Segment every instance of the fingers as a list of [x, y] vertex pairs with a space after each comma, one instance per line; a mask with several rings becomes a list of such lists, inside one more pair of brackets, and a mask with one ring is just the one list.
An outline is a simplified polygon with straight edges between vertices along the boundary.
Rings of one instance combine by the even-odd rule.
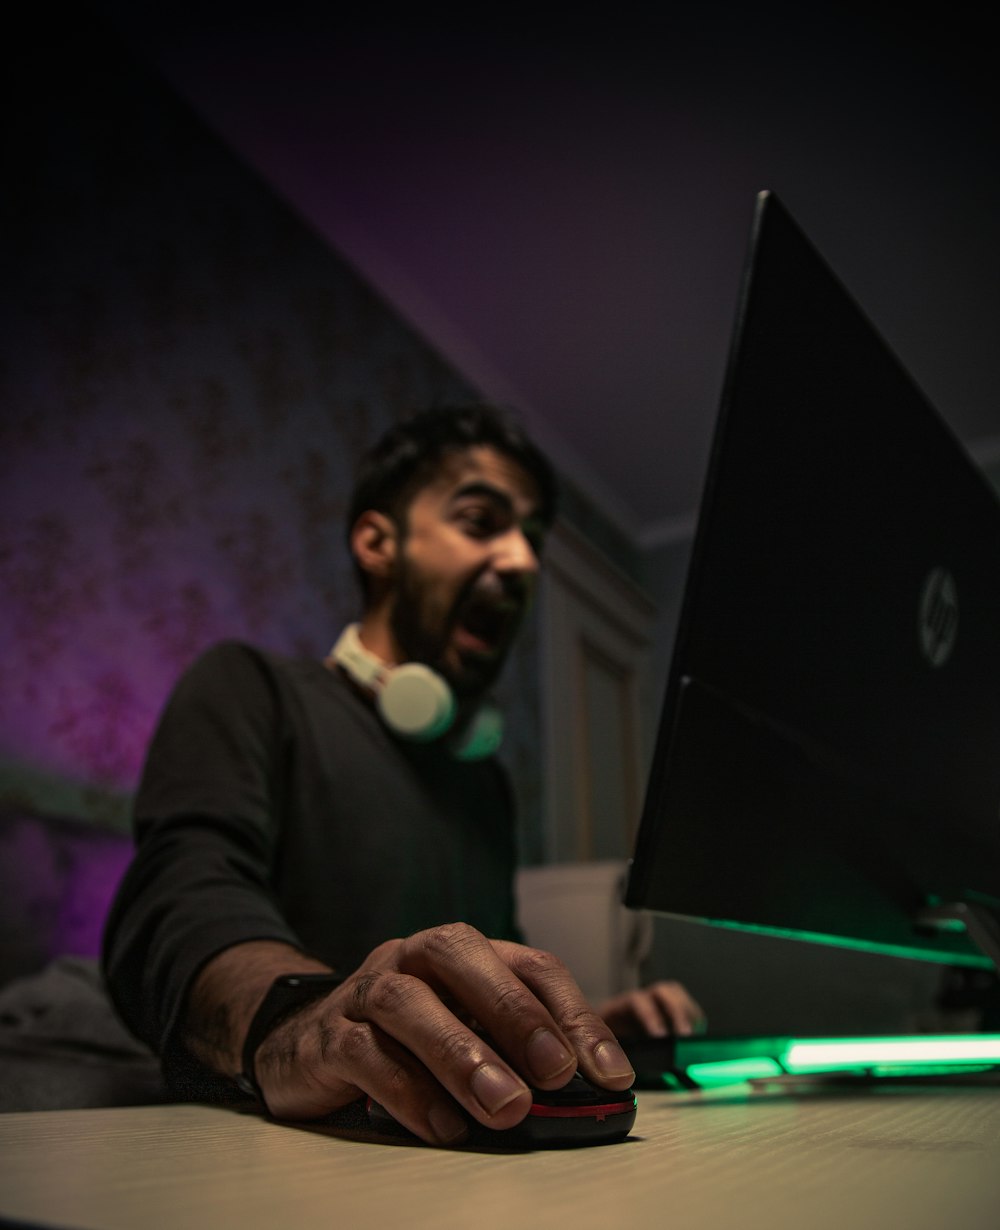
[[[500, 1129], [516, 1125], [530, 1109], [531, 1095], [527, 1083], [482, 1036], [469, 1028], [422, 978], [397, 971], [378, 972], [361, 982], [347, 1011], [362, 1018], [354, 1022], [355, 1032], [370, 1031], [373, 1035], [390, 1039], [393, 1048], [399, 1047], [419, 1062], [420, 1070], [446, 1090], [467, 1112], [484, 1125]], [[411, 1064], [403, 1063], [390, 1081], [385, 1067], [377, 1063], [366, 1066], [360, 1081], [391, 1113], [404, 1120], [419, 1114], [426, 1087], [414, 1089]], [[346, 1058], [357, 1071], [365, 1055], [342, 1049], [338, 1058]]]
[[467, 1123], [458, 1106], [415, 1055], [371, 1023], [352, 1021], [343, 1014], [338, 990], [326, 1002], [279, 1028], [257, 1051], [256, 1070], [269, 1109], [275, 1118], [296, 1119], [320, 1118], [367, 1092], [392, 1112], [402, 1125], [431, 1144], [456, 1144], [467, 1135]]
[[653, 997], [646, 990], [623, 994], [603, 1003], [600, 1007], [602, 1017], [619, 1037], [628, 1038], [640, 1035], [655, 1037], [667, 1037], [671, 1032], [670, 1021]]
[[661, 1012], [668, 1026], [670, 1032], [684, 1036], [703, 1031], [706, 1025], [705, 1013], [683, 985], [675, 981], [660, 981], [646, 988], [655, 1005]]
[[[600, 1015], [592, 1009], [563, 963], [552, 954], [518, 945], [496, 942], [494, 946], [521, 981], [548, 1008], [561, 1033], [568, 1041], [583, 1074], [597, 1085], [612, 1089], [626, 1089], [636, 1077], [634, 1071], [612, 1030]], [[564, 1074], [551, 1087], [564, 1083], [568, 1074]]]
[[404, 943], [398, 958], [402, 967], [440, 978], [443, 987], [470, 1010], [508, 1062], [533, 1084], [543, 1089], [561, 1088], [579, 1066], [591, 1081], [611, 1089], [624, 1089], [634, 1080], [634, 1072], [612, 1031], [591, 1007], [564, 964], [552, 954], [505, 941], [489, 941], [470, 927], [456, 925], [418, 934]]
[[[550, 981], [566, 983], [576, 992], [575, 1010], [587, 1009], [584, 1000], [567, 972], [554, 957], [515, 945], [491, 942], [469, 926], [458, 924], [422, 932], [403, 942], [397, 956], [398, 967], [434, 987], [436, 991], [459, 1003], [477, 1022], [511, 1066], [527, 1080], [542, 1088], [558, 1088], [570, 1078], [576, 1067], [577, 1053], [549, 1007], [554, 997], [546, 995], [529, 960], [535, 956], [539, 970], [551, 965], [554, 976]], [[516, 969], [518, 957], [530, 958]]]
[[601, 1006], [601, 1015], [619, 1036], [625, 1037], [643, 1034], [655, 1037], [663, 1037], [673, 1034], [685, 1036], [704, 1031], [706, 1024], [705, 1013], [681, 983], [670, 981], [663, 981], [616, 997]]

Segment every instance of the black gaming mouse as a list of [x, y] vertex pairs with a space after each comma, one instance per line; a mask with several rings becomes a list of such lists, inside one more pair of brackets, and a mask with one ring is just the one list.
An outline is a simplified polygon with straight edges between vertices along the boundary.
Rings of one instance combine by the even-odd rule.
[[[624, 1139], [632, 1129], [636, 1116], [636, 1099], [632, 1090], [610, 1091], [595, 1086], [576, 1073], [562, 1088], [551, 1091], [532, 1089], [532, 1105], [525, 1119], [513, 1128], [502, 1130], [489, 1129], [471, 1120], [469, 1135], [458, 1147], [523, 1150], [536, 1148], [584, 1146], [616, 1142]], [[370, 1098], [367, 1102], [368, 1127], [377, 1134], [416, 1139], [377, 1102]]]

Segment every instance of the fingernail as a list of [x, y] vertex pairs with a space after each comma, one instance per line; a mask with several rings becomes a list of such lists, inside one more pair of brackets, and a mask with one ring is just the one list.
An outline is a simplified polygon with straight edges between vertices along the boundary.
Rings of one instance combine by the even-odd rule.
[[472, 1092], [482, 1108], [490, 1115], [495, 1115], [507, 1105], [518, 1097], [527, 1092], [527, 1086], [507, 1071], [494, 1064], [484, 1062], [476, 1070], [471, 1079]]
[[437, 1139], [443, 1144], [451, 1144], [465, 1138], [468, 1132], [468, 1126], [465, 1120], [453, 1105], [446, 1103], [436, 1103], [430, 1107], [427, 1114], [428, 1122]]
[[612, 1041], [603, 1041], [597, 1045], [593, 1053], [596, 1066], [599, 1072], [604, 1079], [615, 1080], [627, 1077], [630, 1081], [634, 1079], [635, 1074], [624, 1052], [618, 1044]]
[[540, 1080], [549, 1080], [572, 1067], [574, 1063], [574, 1057], [552, 1032], [544, 1028], [539, 1028], [530, 1038], [526, 1048], [526, 1056], [533, 1075]]

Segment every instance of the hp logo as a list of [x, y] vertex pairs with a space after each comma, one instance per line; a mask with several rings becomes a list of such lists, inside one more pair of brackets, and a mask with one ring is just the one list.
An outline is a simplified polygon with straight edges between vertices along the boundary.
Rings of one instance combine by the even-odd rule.
[[959, 614], [957, 591], [953, 576], [944, 567], [936, 567], [929, 573], [923, 585], [919, 605], [918, 630], [921, 652], [932, 667], [940, 667], [947, 661], [952, 651], [956, 638]]

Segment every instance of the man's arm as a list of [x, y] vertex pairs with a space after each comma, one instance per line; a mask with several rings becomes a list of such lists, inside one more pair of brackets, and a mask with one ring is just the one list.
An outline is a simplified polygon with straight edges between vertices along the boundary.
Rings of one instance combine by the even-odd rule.
[[[191, 988], [199, 972], [218, 954], [249, 941], [267, 940], [293, 949], [300, 941], [276, 904], [269, 882], [277, 834], [271, 819], [268, 751], [276, 738], [274, 689], [257, 653], [234, 643], [209, 649], [185, 673], [172, 691], [151, 744], [135, 805], [136, 854], [120, 884], [106, 922], [102, 955], [107, 982], [119, 1014], [132, 1031], [165, 1057], [169, 1072], [181, 1011], [192, 1003]], [[223, 996], [217, 1012], [234, 1011]]]
[[285, 943], [269, 941], [251, 941], [228, 948], [208, 962], [193, 982], [180, 1030], [179, 1042], [208, 1069], [234, 1079], [241, 1074], [243, 1045], [253, 1016], [274, 980], [284, 974], [326, 972], [328, 967]]

